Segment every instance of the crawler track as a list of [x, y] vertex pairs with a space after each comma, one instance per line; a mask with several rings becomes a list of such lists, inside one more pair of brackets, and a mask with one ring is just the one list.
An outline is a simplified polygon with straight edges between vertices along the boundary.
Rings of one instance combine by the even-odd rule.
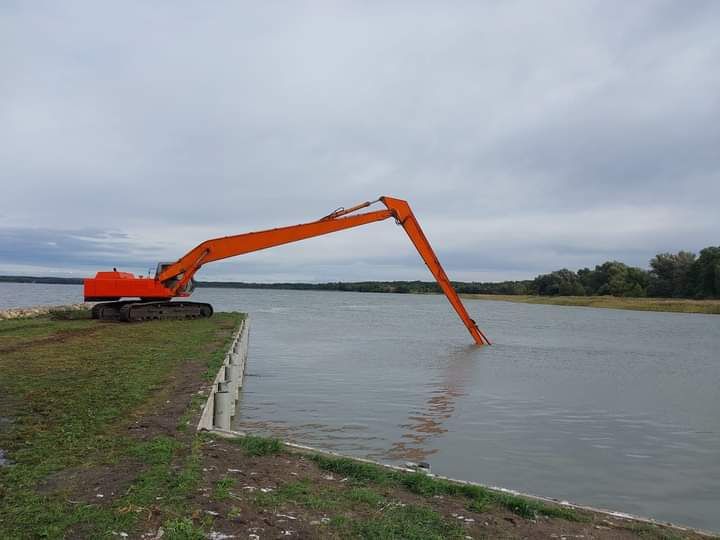
[[138, 322], [152, 320], [169, 320], [202, 318], [211, 317], [213, 313], [212, 305], [205, 303], [174, 301], [143, 302], [133, 301], [119, 301], [98, 304], [92, 308], [92, 317], [101, 320], [128, 322]]

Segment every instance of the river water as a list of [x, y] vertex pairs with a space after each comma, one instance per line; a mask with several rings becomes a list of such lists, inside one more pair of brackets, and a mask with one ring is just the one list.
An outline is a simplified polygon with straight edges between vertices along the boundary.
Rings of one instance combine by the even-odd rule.
[[[720, 316], [623, 311], [465, 300], [467, 308], [495, 345], [478, 349], [443, 296], [429, 296], [335, 292], [198, 289], [192, 299], [211, 302], [219, 310], [240, 310], [251, 314], [250, 358], [235, 428], [279, 435], [297, 442], [387, 462], [428, 461], [436, 473], [713, 530], [720, 530], [720, 329]], [[0, 307], [80, 301], [80, 286], [0, 284]]]

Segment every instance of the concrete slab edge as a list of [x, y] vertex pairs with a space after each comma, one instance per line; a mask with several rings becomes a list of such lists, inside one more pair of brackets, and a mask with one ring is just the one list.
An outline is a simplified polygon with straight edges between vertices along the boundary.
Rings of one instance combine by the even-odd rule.
[[[232, 405], [233, 411], [238, 397], [238, 393], [243, 384], [245, 367], [247, 359], [249, 336], [249, 316], [246, 316], [233, 334], [231, 342], [223, 361], [212, 383], [203, 392], [208, 396], [202, 411], [196, 430], [212, 430], [215, 426], [214, 422], [215, 406], [215, 396], [218, 391], [219, 384], [229, 382], [232, 389]], [[232, 364], [234, 369], [227, 371], [232, 373], [235, 378], [231, 381], [226, 381], [226, 368]]]

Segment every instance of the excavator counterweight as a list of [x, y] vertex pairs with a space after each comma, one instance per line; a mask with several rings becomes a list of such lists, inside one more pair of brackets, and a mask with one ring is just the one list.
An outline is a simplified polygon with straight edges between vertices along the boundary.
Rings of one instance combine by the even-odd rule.
[[[406, 201], [389, 197], [381, 197], [376, 200], [362, 203], [346, 209], [340, 208], [318, 220], [302, 224], [212, 239], [203, 242], [188, 252], [175, 262], [158, 264], [155, 276], [146, 278], [125, 272], [111, 271], [98, 272], [95, 277], [84, 279], [84, 300], [103, 302], [93, 307], [93, 317], [100, 319], [131, 321], [205, 317], [212, 316], [213, 310], [209, 304], [181, 301], [169, 302], [173, 298], [184, 298], [190, 296], [194, 286], [193, 277], [202, 266], [211, 262], [364, 225], [393, 217], [402, 226], [448, 299], [478, 345], [491, 344], [468, 314]], [[387, 209], [364, 212], [359, 211], [379, 202]], [[140, 300], [122, 300], [132, 298]]]

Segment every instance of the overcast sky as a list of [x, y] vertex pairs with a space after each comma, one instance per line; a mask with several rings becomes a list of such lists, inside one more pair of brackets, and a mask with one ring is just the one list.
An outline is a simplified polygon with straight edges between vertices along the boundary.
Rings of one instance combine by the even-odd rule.
[[[114, 266], [143, 274], [159, 260], [174, 260], [203, 239], [313, 220], [335, 209], [386, 194], [408, 200], [453, 280], [516, 280], [563, 267], [575, 269], [613, 259], [644, 267], [653, 253], [720, 245], [720, 1], [516, 2], [92, 2], [3, 2], [0, 6], [0, 274], [81, 275]], [[400, 227], [390, 221], [208, 265], [197, 278], [271, 282], [431, 278]]]

